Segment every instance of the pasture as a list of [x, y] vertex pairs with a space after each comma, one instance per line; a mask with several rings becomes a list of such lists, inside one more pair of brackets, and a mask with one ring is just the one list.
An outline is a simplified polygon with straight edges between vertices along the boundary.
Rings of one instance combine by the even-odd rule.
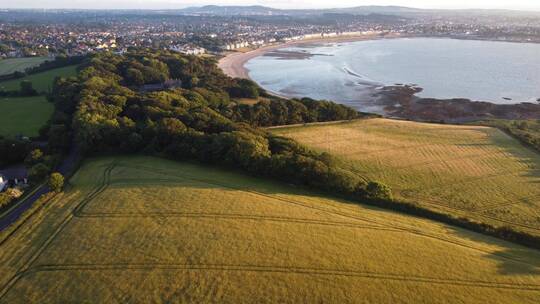
[[272, 129], [274, 133], [293, 138], [306, 145], [320, 151], [325, 151], [337, 156], [344, 166], [367, 178], [380, 181], [389, 185], [398, 199], [406, 200], [429, 208], [502, 226], [506, 225], [535, 234], [540, 234], [540, 155], [530, 149], [523, 146], [516, 140], [497, 129], [488, 127], [429, 124], [385, 119], [371, 119], [341, 123]]
[[6, 234], [0, 234], [0, 302], [5, 303], [174, 303], [179, 302], [212, 303], [360, 303], [537, 303], [540, 296], [540, 252], [438, 223], [334, 199], [289, 186], [210, 167], [146, 157], [88, 159], [70, 181], [70, 189], [47, 203], [6, 239]]
[[56, 76], [57, 77], [67, 77], [76, 76], [77, 72], [76, 70], [77, 66], [76, 65], [53, 69], [47, 71], [29, 75], [22, 78], [5, 81], [0, 82], [0, 90], [11, 91], [16, 91], [20, 89], [20, 83], [25, 80], [31, 81], [34, 89], [40, 93], [46, 93], [52, 88], [52, 84]]
[[33, 97], [18, 97], [0, 98], [0, 136], [11, 137], [18, 135], [28, 136], [29, 137], [36, 136], [39, 134], [39, 130], [48, 120], [51, 116], [54, 110], [54, 105], [46, 100], [45, 96], [35, 96]]
[[45, 57], [26, 57], [24, 58], [12, 58], [4, 59], [0, 60], [0, 75], [4, 75], [11, 74], [15, 72], [24, 72], [28, 68], [40, 65], [43, 62], [51, 58]]

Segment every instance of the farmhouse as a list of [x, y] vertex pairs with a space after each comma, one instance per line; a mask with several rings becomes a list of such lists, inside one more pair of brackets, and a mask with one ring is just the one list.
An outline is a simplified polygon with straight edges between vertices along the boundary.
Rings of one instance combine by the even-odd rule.
[[141, 91], [148, 92], [161, 91], [169, 89], [180, 88], [182, 87], [182, 81], [178, 79], [169, 79], [164, 82], [160, 83], [148, 84], [143, 85], [140, 89]]
[[4, 190], [7, 186], [7, 180], [4, 176], [0, 174], [0, 192], [4, 191]]
[[27, 174], [27, 170], [22, 166], [15, 166], [7, 168], [0, 170], [0, 191], [7, 189], [9, 187], [13, 187], [18, 185], [23, 187], [28, 184]]

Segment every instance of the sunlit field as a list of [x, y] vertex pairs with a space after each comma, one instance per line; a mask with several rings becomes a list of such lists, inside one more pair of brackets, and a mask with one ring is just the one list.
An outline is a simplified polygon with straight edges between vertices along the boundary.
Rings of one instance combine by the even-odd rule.
[[146, 157], [95, 158], [86, 162], [71, 180], [67, 191], [47, 203], [6, 239], [7, 233], [0, 235], [0, 303], [7, 303], [86, 303], [212, 302], [217, 303], [299, 303], [374, 303], [443, 303], [536, 303], [540, 297], [540, 252], [434, 222], [330, 198], [298, 188], [210, 167]]
[[54, 105], [46, 100], [45, 96], [35, 96], [31, 97], [18, 97], [0, 98], [0, 136], [11, 137], [18, 135], [29, 136], [36, 136], [39, 134], [39, 130], [48, 120], [52, 114], [54, 109]]
[[482, 127], [429, 124], [383, 119], [371, 119], [344, 123], [288, 128], [275, 128], [272, 132], [293, 138], [310, 147], [336, 155], [344, 165], [366, 178], [378, 180], [389, 185], [397, 198], [414, 202], [430, 208], [495, 224], [500, 226], [505, 225], [540, 235], [540, 155], [522, 145], [516, 140], [494, 128]]
[[46, 71], [26, 76], [26, 77], [0, 82], [0, 90], [15, 91], [20, 89], [20, 83], [25, 80], [32, 82], [33, 88], [40, 93], [47, 93], [52, 88], [53, 82], [56, 77], [69, 77], [77, 75], [76, 65], [53, 69]]

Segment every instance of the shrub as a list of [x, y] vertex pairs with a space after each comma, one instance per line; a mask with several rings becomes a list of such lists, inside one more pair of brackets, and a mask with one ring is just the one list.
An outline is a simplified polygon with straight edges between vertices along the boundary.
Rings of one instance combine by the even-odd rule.
[[27, 80], [25, 80], [20, 83], [20, 96], [33, 96], [37, 95], [37, 91], [33, 88], [33, 83]]
[[5, 192], [5, 194], [9, 196], [13, 199], [15, 199], [20, 198], [23, 194], [23, 193], [20, 189], [16, 188], [8, 188]]
[[36, 182], [34, 181], [39, 181], [45, 178], [48, 173], [49, 173], [50, 169], [49, 167], [42, 163], [39, 163], [30, 168], [29, 173], [29, 177], [31, 181]]
[[42, 151], [39, 149], [33, 149], [26, 158], [25, 161], [26, 166], [30, 167], [38, 163], [42, 160], [44, 155]]
[[378, 199], [391, 200], [392, 198], [390, 187], [382, 183], [374, 181], [370, 181], [367, 185], [366, 189], [368, 197], [372, 198], [373, 199]]
[[7, 207], [12, 200], [12, 197], [5, 193], [0, 193], [0, 209], [4, 209], [2, 208]]
[[54, 192], [58, 193], [61, 192], [64, 185], [64, 178], [61, 173], [56, 172], [51, 174], [48, 181], [48, 185], [51, 191]]

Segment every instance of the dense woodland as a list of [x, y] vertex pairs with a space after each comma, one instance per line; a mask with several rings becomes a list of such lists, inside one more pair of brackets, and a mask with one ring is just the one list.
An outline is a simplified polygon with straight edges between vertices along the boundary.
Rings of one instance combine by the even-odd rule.
[[[120, 55], [107, 53], [93, 55], [81, 68], [78, 78], [60, 79], [55, 83], [51, 97], [56, 106], [56, 111], [47, 132], [51, 149], [67, 149], [70, 129], [74, 132], [76, 142], [83, 154], [110, 153], [140, 153], [155, 154], [182, 160], [194, 160], [239, 168], [256, 175], [268, 176], [329, 191], [349, 194], [361, 197], [390, 198], [390, 190], [385, 186], [375, 182], [366, 182], [354, 174], [337, 167], [330, 156], [308, 150], [292, 140], [278, 137], [255, 127], [309, 122], [342, 120], [358, 118], [360, 114], [350, 108], [330, 102], [307, 99], [297, 100], [286, 100], [270, 97], [255, 106], [236, 104], [234, 98], [258, 98], [260, 94], [265, 94], [256, 84], [248, 80], [229, 78], [218, 68], [214, 59], [186, 56], [165, 51], [150, 51], [139, 50]], [[150, 92], [145, 89], [146, 85], [163, 83], [169, 80], [181, 80], [181, 87]]]

